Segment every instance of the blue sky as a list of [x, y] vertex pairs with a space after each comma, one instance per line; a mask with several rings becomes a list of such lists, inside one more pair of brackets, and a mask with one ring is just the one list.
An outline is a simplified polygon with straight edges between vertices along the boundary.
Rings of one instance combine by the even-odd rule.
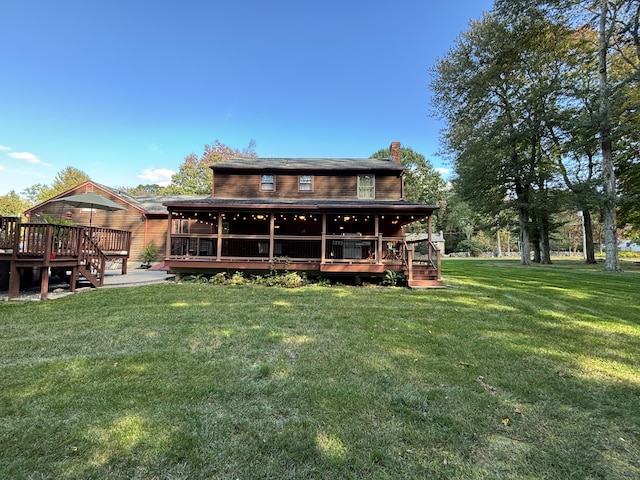
[[114, 187], [165, 182], [189, 153], [202, 154], [204, 145], [217, 140], [239, 150], [255, 139], [257, 155], [263, 157], [366, 157], [396, 140], [424, 155], [437, 167], [448, 167], [437, 155], [439, 123], [430, 116], [429, 68], [452, 47], [460, 32], [492, 7], [492, 0], [400, 0], [390, 1], [322, 0], [146, 1], [27, 0], [3, 2], [0, 9], [0, 196], [39, 183], [51, 184], [58, 172], [69, 166], [81, 169], [95, 181]]

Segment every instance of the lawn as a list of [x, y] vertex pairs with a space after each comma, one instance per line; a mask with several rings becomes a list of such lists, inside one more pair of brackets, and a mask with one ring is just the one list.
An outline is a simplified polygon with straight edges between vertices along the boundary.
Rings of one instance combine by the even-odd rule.
[[447, 289], [413, 291], [401, 288], [332, 286], [289, 289], [259, 286], [161, 285], [89, 291], [50, 301], [0, 304], [0, 479], [474, 479], [640, 479], [640, 268], [630, 263], [626, 272], [615, 273], [569, 261], [549, 266], [522, 267], [512, 260], [447, 260], [442, 263]]

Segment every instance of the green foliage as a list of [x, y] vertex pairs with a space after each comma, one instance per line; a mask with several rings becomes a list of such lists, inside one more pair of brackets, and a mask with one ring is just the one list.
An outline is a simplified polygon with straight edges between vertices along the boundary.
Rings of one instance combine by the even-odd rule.
[[473, 257], [480, 257], [485, 250], [482, 244], [472, 239], [468, 240], [464, 240], [458, 243], [457, 247], [455, 249], [456, 252], [467, 252]]
[[257, 158], [255, 151], [255, 143], [252, 139], [244, 150], [235, 150], [217, 140], [212, 144], [205, 145], [203, 154], [199, 157], [194, 153], [185, 157], [184, 161], [179, 168], [179, 172], [173, 175], [171, 184], [163, 190], [169, 194], [207, 194], [211, 193], [212, 185], [212, 171], [210, 167], [215, 163], [235, 157], [242, 157]]
[[[401, 162], [405, 169], [405, 197], [407, 201], [434, 205], [439, 203], [444, 196], [446, 184], [442, 177], [434, 168], [431, 162], [425, 158], [425, 156], [407, 147], [401, 147]], [[381, 149], [371, 155], [371, 158], [389, 158], [389, 149]]]
[[247, 280], [244, 276], [243, 272], [237, 271], [231, 276], [229, 280], [229, 284], [232, 285], [240, 285], [244, 284], [248, 281]]
[[136, 196], [159, 195], [165, 193], [166, 188], [161, 186], [157, 184], [140, 184], [134, 187], [129, 187], [123, 186], [116, 189], [124, 191], [131, 195]]
[[22, 214], [29, 206], [28, 202], [22, 198], [13, 190], [6, 194], [7, 195], [0, 196], [0, 216], [5, 216], [18, 217], [22, 216]]
[[143, 251], [142, 255], [142, 259], [144, 263], [144, 264], [148, 265], [152, 263], [157, 257], [158, 256], [158, 252], [154, 244], [152, 243], [148, 243]]
[[275, 276], [277, 275], [277, 266], [282, 265], [285, 272], [287, 271], [291, 261], [290, 257], [286, 256], [278, 256], [280, 257], [275, 257], [271, 260], [269, 265], [270, 275]]
[[307, 278], [303, 273], [293, 272], [286, 272], [282, 274], [274, 274], [256, 278], [256, 283], [271, 286], [278, 286], [288, 288], [298, 288], [308, 284]]
[[215, 285], [223, 285], [228, 283], [228, 279], [226, 273], [222, 272], [220, 272], [208, 278], [208, 283]]
[[385, 270], [383, 276], [382, 285], [389, 286], [393, 287], [403, 285], [406, 283], [406, 278], [402, 272], [398, 272], [391, 270]]
[[[444, 198], [446, 197], [446, 183], [440, 174], [434, 168], [430, 161], [425, 158], [425, 156], [407, 147], [401, 147], [401, 162], [405, 169], [405, 197], [407, 201], [442, 206]], [[407, 227], [409, 232], [426, 232], [427, 229], [426, 224], [421, 224], [417, 222]], [[389, 158], [389, 149], [381, 149], [371, 155], [371, 158]], [[433, 218], [433, 227], [437, 229], [440, 224], [440, 213], [436, 213]]]

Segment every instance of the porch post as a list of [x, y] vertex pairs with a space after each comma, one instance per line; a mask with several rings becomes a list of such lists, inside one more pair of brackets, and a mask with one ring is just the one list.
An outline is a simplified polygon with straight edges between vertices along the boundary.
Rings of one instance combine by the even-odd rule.
[[432, 218], [431, 213], [428, 217], [428, 249], [427, 247], [428, 255], [428, 259], [431, 263], [432, 259], [432, 251], [431, 247], [432, 243]]
[[321, 264], [327, 263], [326, 262], [326, 224], [327, 226], [326, 219], [326, 213], [322, 213], [322, 224], [321, 239], [322, 237], [321, 244]]
[[49, 267], [45, 266], [40, 268], [40, 272], [41, 298], [43, 300], [47, 298], [49, 285]]
[[172, 221], [172, 211], [168, 209], [168, 224], [166, 237], [165, 258], [169, 258], [171, 255], [171, 243]]
[[274, 257], [274, 245], [275, 223], [275, 212], [271, 212], [269, 215], [270, 226], [269, 239], [269, 260], [272, 261]]
[[217, 229], [217, 243], [216, 256], [216, 260], [219, 261], [221, 260], [222, 248], [222, 233], [223, 231], [222, 212], [218, 212]]
[[374, 219], [374, 234], [378, 237], [377, 248], [377, 252], [376, 256], [377, 264], [382, 264], [383, 254], [383, 243], [382, 234], [379, 230], [379, 214], [375, 214]]
[[10, 263], [9, 289], [8, 294], [8, 298], [14, 298], [19, 296], [20, 292], [20, 272], [16, 264], [16, 260], [12, 260]]

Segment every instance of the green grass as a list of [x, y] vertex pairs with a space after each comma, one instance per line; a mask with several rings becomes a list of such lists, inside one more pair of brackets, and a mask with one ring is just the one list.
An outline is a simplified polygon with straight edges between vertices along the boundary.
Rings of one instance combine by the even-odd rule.
[[16, 479], [438, 479], [640, 479], [640, 268], [628, 263], [627, 272], [607, 273], [601, 267], [566, 261], [550, 266], [522, 267], [510, 260], [452, 260], [443, 262], [447, 289], [415, 291], [397, 288], [307, 287], [293, 290], [258, 286], [161, 285], [122, 289], [103, 289], [37, 303], [2, 302], [0, 311], [0, 478]]

